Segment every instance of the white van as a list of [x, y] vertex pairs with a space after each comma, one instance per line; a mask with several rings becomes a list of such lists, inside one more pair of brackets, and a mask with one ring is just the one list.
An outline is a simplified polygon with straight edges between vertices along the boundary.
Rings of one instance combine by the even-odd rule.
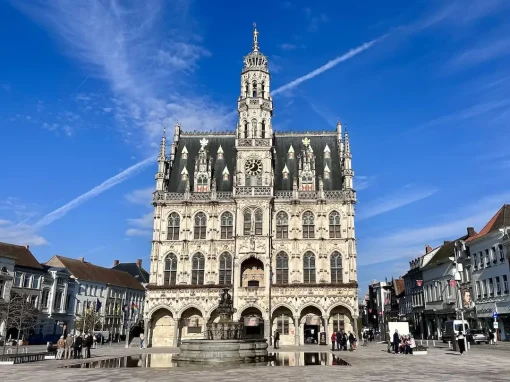
[[[444, 344], [448, 341], [453, 341], [453, 339], [455, 339], [459, 332], [462, 328], [462, 320], [449, 320], [444, 323], [442, 333], [443, 333], [443, 337], [442, 337]], [[468, 335], [469, 326], [468, 322], [464, 319], [464, 335]]]

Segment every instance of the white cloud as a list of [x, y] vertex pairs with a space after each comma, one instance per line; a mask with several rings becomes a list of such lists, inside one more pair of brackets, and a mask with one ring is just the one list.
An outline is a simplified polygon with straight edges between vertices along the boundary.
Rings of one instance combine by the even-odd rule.
[[374, 184], [376, 180], [376, 176], [355, 176], [354, 179], [354, 189], [357, 191], [365, 190]]
[[143, 236], [147, 237], [151, 235], [154, 224], [154, 217], [153, 212], [149, 212], [139, 218], [128, 219], [128, 224], [133, 228], [128, 228], [125, 233], [126, 236]]
[[298, 47], [294, 44], [288, 43], [283, 43], [285, 44], [281, 44], [280, 47], [281, 49], [287, 51], [294, 50]]
[[318, 68], [272, 91], [271, 93], [273, 96], [291, 89], [333, 68], [342, 62], [346, 61], [359, 54], [371, 48], [375, 44], [379, 42], [387, 36], [385, 35], [365, 43], [357, 47], [350, 50], [346, 53], [330, 61]]
[[[48, 244], [48, 241], [38, 233], [34, 227], [24, 224], [17, 224], [8, 223], [0, 225], [0, 241], [9, 243], [13, 244], [24, 245], [31, 245], [35, 246], [44, 245]], [[2, 221], [7, 222], [7, 219]]]
[[150, 231], [146, 230], [139, 229], [133, 228], [129, 228], [131, 229], [127, 229], [125, 233], [126, 236], [137, 236], [146, 237], [150, 235], [151, 233]]
[[391, 196], [382, 198], [377, 200], [370, 201], [366, 203], [360, 203], [359, 211], [357, 214], [357, 220], [360, 221], [400, 208], [407, 205], [424, 199], [436, 193], [438, 189], [416, 189], [414, 190], [409, 187], [404, 187], [395, 194]]
[[101, 183], [85, 193], [77, 197], [63, 206], [49, 213], [40, 219], [35, 225], [37, 227], [44, 227], [63, 217], [69, 212], [80, 205], [106, 191], [118, 184], [123, 182], [150, 164], [154, 162], [154, 158], [148, 158], [142, 161], [141, 161]]
[[124, 196], [127, 201], [134, 204], [140, 204], [144, 205], [149, 206], [152, 200], [152, 195], [154, 191], [154, 187], [149, 187], [147, 188], [134, 190]]
[[498, 40], [491, 40], [487, 41], [483, 44], [467, 50], [453, 58], [448, 65], [453, 69], [457, 69], [460, 67], [468, 67], [478, 65], [492, 60], [510, 55], [510, 39], [506, 38]]
[[[91, 76], [106, 80], [114, 94], [115, 104], [112, 110], [126, 139], [138, 145], [141, 137], [146, 145], [161, 135], [162, 126], [173, 126], [178, 118], [184, 130], [226, 130], [226, 124], [233, 121], [232, 117], [225, 119], [225, 109], [202, 95], [197, 95], [189, 76], [198, 66], [198, 61], [211, 55], [201, 44], [201, 40], [195, 33], [194, 23], [189, 16], [189, 5], [184, 2], [165, 2], [161, 0], [151, 0], [140, 2], [74, 1], [57, 0], [49, 2], [41, 1], [12, 3], [20, 10], [42, 24], [59, 37], [69, 54], [83, 63]], [[106, 111], [112, 105], [98, 105], [98, 109]]]
[[[476, 231], [480, 231], [483, 227], [503, 204], [510, 202], [510, 192], [486, 197], [474, 203], [467, 201], [462, 207], [444, 214], [435, 216], [436, 224], [426, 224], [399, 230], [381, 236], [358, 240], [358, 265], [362, 266], [387, 262], [393, 260], [407, 261], [424, 254], [425, 245], [429, 244], [433, 247], [439, 245], [445, 240], [454, 240], [466, 234], [466, 227], [474, 227]], [[414, 224], [420, 220], [414, 219]]]

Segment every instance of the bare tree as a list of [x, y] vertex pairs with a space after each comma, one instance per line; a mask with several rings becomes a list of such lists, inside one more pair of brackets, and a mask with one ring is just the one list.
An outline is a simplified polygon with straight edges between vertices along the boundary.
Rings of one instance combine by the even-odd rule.
[[79, 331], [83, 333], [101, 330], [102, 324], [102, 318], [100, 314], [93, 309], [89, 309], [87, 312], [80, 316], [75, 320], [74, 326], [75, 330]]
[[[28, 335], [35, 326], [40, 312], [34, 304], [32, 298], [33, 296], [29, 294], [12, 293], [9, 301], [2, 300], [0, 304], [0, 313], [6, 324], [6, 329], [14, 328], [17, 329], [17, 340], [16, 353], [18, 352], [19, 340]], [[5, 339], [4, 340], [4, 351], [5, 349]]]

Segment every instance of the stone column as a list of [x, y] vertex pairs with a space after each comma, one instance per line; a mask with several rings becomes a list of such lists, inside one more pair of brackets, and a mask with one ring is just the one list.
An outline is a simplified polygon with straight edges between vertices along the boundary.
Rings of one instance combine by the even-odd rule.
[[330, 339], [329, 330], [328, 325], [329, 327], [329, 316], [323, 316], [324, 324], [324, 330], [326, 338], [326, 343], [329, 344], [330, 344]]
[[207, 316], [203, 317], [203, 319], [204, 323], [202, 328], [202, 332], [204, 336], [204, 339], [207, 339], [207, 325], [210, 319], [210, 316]]
[[179, 318], [175, 318], [174, 321], [174, 330], [173, 345], [174, 347], [178, 347], [180, 344], [180, 325], [181, 319]]
[[149, 322], [145, 322], [144, 329], [144, 347], [150, 347], [149, 340]]
[[353, 326], [354, 334], [357, 339], [359, 339], [358, 326], [358, 320], [357, 322], [358, 317], [354, 316], [353, 319]]
[[298, 316], [293, 316], [294, 320], [295, 334], [294, 332], [295, 340], [295, 345], [299, 345], [299, 339], [300, 335], [299, 332], [300, 328], [299, 325], [299, 321], [300, 317]]
[[264, 338], [266, 338], [268, 344], [271, 344], [271, 330], [270, 321], [269, 317], [265, 317], [264, 320]]

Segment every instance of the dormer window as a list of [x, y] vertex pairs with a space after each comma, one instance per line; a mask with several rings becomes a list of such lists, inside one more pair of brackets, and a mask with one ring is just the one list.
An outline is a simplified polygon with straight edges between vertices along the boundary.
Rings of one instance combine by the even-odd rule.
[[227, 167], [226, 165], [222, 173], [223, 179], [223, 181], [228, 181], [229, 179], [229, 172]]
[[283, 178], [284, 179], [288, 179], [289, 177], [289, 171], [287, 166], [286, 163], [282, 172]]
[[206, 176], [204, 175], [199, 175], [197, 179], [197, 192], [207, 192], [208, 190], [208, 180]]
[[182, 159], [188, 159], [188, 151], [185, 145], [182, 150]]
[[330, 170], [328, 165], [326, 163], [324, 170], [324, 179], [330, 179]]
[[182, 181], [187, 181], [188, 179], [189, 174], [185, 166], [181, 172], [181, 177]]
[[288, 152], [288, 159], [294, 159], [294, 153], [295, 155], [294, 149], [292, 145], [290, 145]]
[[328, 145], [326, 143], [326, 145], [324, 149], [324, 158], [326, 159], [330, 159], [331, 157], [331, 151]]
[[224, 152], [221, 146], [222, 145], [220, 145], [217, 151], [217, 159], [220, 160], [224, 159]]
[[302, 175], [302, 191], [312, 191], [313, 189], [313, 176], [311, 172], [304, 172]]

